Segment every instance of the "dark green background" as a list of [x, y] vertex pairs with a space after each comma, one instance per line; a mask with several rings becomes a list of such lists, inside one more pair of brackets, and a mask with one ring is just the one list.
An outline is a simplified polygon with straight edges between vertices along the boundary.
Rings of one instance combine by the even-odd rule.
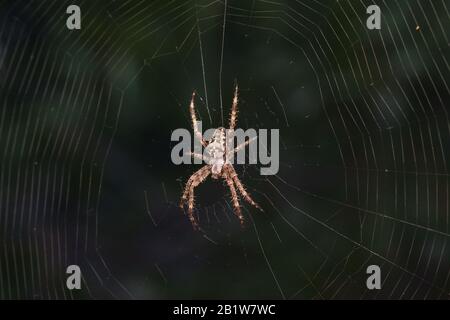
[[[376, 1], [382, 12], [381, 30], [366, 29], [366, 7], [374, 1], [260, 1], [189, 1], [132, 1], [1, 1], [0, 6], [0, 92], [2, 101], [0, 115], [0, 298], [68, 299], [73, 298], [257, 298], [330, 299], [353, 298], [448, 299], [450, 290], [449, 211], [449, 50], [450, 4], [447, 0]], [[185, 182], [199, 165], [173, 165], [170, 158], [172, 130], [190, 127], [188, 105], [192, 91], [197, 89], [196, 107], [205, 127], [216, 127], [227, 121], [235, 81], [240, 85], [239, 128], [280, 129], [280, 170], [277, 176], [260, 176], [258, 166], [236, 166], [240, 178], [266, 212], [262, 213], [243, 203], [247, 227], [242, 230], [231, 209], [228, 189], [220, 182], [209, 180], [196, 189], [196, 209], [203, 232], [195, 232], [177, 205]], [[82, 291], [68, 291], [65, 286], [67, 265], [79, 264], [83, 275]], [[366, 267], [372, 264], [381, 266], [382, 290], [366, 290]], [[66, 7], [72, 3], [81, 6], [82, 30], [66, 29]]]

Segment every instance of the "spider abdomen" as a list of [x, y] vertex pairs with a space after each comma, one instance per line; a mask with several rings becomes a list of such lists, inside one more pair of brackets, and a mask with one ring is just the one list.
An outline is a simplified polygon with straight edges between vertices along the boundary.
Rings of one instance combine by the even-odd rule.
[[218, 179], [222, 173], [223, 167], [225, 163], [226, 148], [225, 129], [223, 128], [219, 128], [215, 130], [215, 131], [207, 147], [207, 152], [209, 159], [209, 164], [211, 165], [212, 177]]

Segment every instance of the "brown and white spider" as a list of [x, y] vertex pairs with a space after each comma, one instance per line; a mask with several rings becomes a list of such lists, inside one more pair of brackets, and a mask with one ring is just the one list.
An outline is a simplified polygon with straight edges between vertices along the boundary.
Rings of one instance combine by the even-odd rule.
[[[233, 166], [229, 161], [230, 157], [235, 153], [251, 143], [254, 139], [250, 139], [242, 143], [235, 148], [227, 150], [228, 143], [225, 128], [221, 127], [215, 130], [212, 137], [209, 141], [204, 140], [198, 128], [194, 104], [195, 94], [194, 90], [190, 104], [190, 112], [194, 134], [206, 150], [205, 152], [207, 164], [190, 176], [186, 184], [180, 203], [180, 207], [184, 209], [184, 204], [188, 204], [188, 216], [195, 230], [198, 226], [197, 222], [194, 216], [194, 189], [199, 185], [210, 175], [214, 179], [224, 178], [230, 190], [232, 203], [234, 211], [243, 226], [244, 220], [239, 201], [237, 190], [247, 202], [262, 211], [261, 207], [253, 200], [239, 179]], [[235, 129], [237, 117], [238, 93], [238, 87], [236, 84], [231, 110], [229, 129], [231, 131]], [[191, 153], [192, 156], [201, 159], [205, 157], [199, 154]]]

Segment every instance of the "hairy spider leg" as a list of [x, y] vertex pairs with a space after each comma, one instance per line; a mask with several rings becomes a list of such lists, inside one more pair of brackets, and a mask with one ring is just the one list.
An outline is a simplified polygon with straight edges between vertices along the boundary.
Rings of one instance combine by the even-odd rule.
[[[179, 205], [182, 209], [184, 204], [188, 199], [189, 194], [191, 185], [195, 182], [194, 181], [200, 180], [200, 182], [204, 180], [209, 174], [210, 170], [210, 166], [209, 165], [205, 165], [193, 174], [191, 176], [186, 183], [185, 188]], [[204, 178], [202, 177], [205, 176]]]
[[227, 159], [231, 159], [234, 153], [236, 153], [244, 148], [248, 145], [255, 141], [257, 138], [258, 137], [253, 137], [240, 144], [235, 148], [234, 148], [227, 152]]
[[236, 84], [233, 101], [232, 100], [232, 105], [230, 117], [230, 123], [229, 128], [230, 130], [234, 130], [235, 128], [237, 118], [238, 108], [237, 109], [238, 101], [238, 85]]
[[186, 186], [185, 191], [183, 195], [182, 202], [183, 204], [184, 199], [188, 198], [188, 216], [195, 231], [198, 226], [197, 222], [194, 216], [194, 189], [206, 179], [211, 172], [209, 165], [203, 167], [191, 176]]
[[227, 165], [226, 170], [228, 170], [231, 177], [236, 186], [244, 199], [249, 203], [261, 211], [263, 211], [263, 210], [251, 197], [249, 193], [248, 193], [238, 177], [236, 172], [233, 166], [229, 165]]
[[195, 111], [195, 107], [194, 103], [195, 97], [195, 90], [192, 95], [192, 97], [190, 105], [190, 112], [192, 124], [194, 132], [195, 135], [200, 142], [205, 148], [207, 146], [207, 142], [204, 140], [202, 135], [198, 128], [197, 119]]
[[209, 156], [196, 153], [192, 152], [187, 152], [187, 154], [194, 158], [196, 158], [203, 161], [203, 160], [207, 163], [209, 163], [210, 159], [210, 157]]
[[224, 178], [230, 190], [231, 194], [232, 206], [233, 204], [234, 211], [236, 215], [239, 219], [242, 227], [244, 224], [244, 217], [243, 217], [239, 202], [238, 194], [237, 194], [235, 186], [231, 177], [228, 171], [224, 171]]

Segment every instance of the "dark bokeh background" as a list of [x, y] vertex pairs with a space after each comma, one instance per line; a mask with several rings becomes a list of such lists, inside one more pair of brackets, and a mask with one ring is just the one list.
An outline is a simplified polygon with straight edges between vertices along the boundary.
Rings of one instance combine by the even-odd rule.
[[[382, 30], [366, 29], [366, 8], [372, 1], [198, 1], [2, 1], [0, 5], [1, 110], [0, 117], [0, 234], [2, 241], [0, 256], [0, 297], [50, 299], [91, 298], [282, 298], [307, 299], [372, 298], [412, 299], [447, 298], [450, 291], [449, 216], [449, 72], [449, 5], [447, 1], [376, 1], [382, 12]], [[280, 128], [280, 170], [277, 176], [260, 176], [258, 166], [236, 166], [239, 176], [266, 212], [262, 213], [243, 203], [247, 227], [242, 230], [230, 207], [229, 192], [222, 182], [208, 180], [196, 189], [196, 207], [202, 230], [196, 233], [177, 205], [185, 182], [199, 165], [173, 165], [170, 158], [172, 130], [190, 127], [188, 105], [192, 90], [197, 90], [197, 110], [206, 127], [216, 127], [227, 121], [235, 81], [240, 86], [239, 128]], [[67, 291], [65, 268], [72, 264], [80, 265], [83, 275], [82, 291]], [[369, 291], [366, 287], [366, 267], [374, 263], [382, 267], [383, 290]], [[78, 4], [82, 12], [82, 29], [70, 32], [65, 26], [67, 5]]]

